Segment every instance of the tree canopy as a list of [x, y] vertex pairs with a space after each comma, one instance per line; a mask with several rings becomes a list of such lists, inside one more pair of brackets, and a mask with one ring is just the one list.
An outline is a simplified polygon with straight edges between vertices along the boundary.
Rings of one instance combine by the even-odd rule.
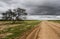
[[24, 9], [19, 8], [15, 9], [12, 9], [14, 10], [8, 9], [9, 10], [4, 13], [2, 13], [3, 17], [1, 18], [4, 20], [23, 20], [19, 17], [21, 17], [21, 15], [27, 15], [26, 10]]

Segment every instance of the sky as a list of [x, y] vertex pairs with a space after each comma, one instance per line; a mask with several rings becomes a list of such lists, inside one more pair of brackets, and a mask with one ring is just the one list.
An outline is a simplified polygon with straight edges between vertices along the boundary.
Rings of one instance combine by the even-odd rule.
[[30, 15], [60, 15], [60, 0], [0, 0], [0, 13], [8, 10], [9, 9], [13, 9], [19, 7], [27, 10], [25, 11]]

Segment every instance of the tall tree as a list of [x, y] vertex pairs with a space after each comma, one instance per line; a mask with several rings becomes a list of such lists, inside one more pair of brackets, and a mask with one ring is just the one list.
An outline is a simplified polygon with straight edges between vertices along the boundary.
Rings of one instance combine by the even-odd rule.
[[23, 20], [19, 17], [21, 17], [21, 15], [27, 15], [26, 10], [25, 9], [18, 8], [16, 9], [10, 10], [12, 9], [10, 9], [4, 13], [2, 13], [3, 17], [1, 17], [5, 20]]
[[20, 19], [21, 15], [27, 15], [26, 11], [25, 10], [25, 9], [18, 8], [13, 10], [16, 15], [16, 20], [21, 20], [21, 17]]

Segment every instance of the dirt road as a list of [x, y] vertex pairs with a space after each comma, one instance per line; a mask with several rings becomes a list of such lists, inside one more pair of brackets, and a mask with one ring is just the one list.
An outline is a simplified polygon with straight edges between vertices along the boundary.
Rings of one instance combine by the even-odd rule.
[[60, 39], [60, 24], [58, 23], [47, 21], [43, 21], [37, 26], [40, 26], [31, 31], [31, 33], [30, 33], [26, 36], [24, 37], [26, 38], [22, 37], [18, 39]]

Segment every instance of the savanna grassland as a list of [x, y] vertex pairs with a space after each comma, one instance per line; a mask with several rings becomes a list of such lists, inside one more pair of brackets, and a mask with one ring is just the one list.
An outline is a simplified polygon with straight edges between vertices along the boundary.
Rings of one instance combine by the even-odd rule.
[[21, 36], [24, 32], [28, 31], [35, 27], [35, 25], [39, 24], [40, 22], [41, 21], [33, 20], [35, 21], [31, 20], [33, 21], [0, 21], [0, 39], [14, 39]]
[[50, 21], [60, 23], [60, 20], [47, 20]]

